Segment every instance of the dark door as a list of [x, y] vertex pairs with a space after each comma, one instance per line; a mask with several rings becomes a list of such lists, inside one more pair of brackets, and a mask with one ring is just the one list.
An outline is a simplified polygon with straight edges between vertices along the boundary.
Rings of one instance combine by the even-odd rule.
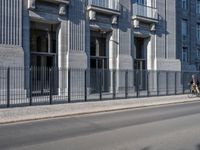
[[[55, 80], [51, 80], [50, 74], [51, 72], [52, 77], [55, 77], [56, 75], [56, 69], [54, 68], [55, 62], [55, 56], [48, 56], [32, 55], [32, 89], [33, 95], [42, 95], [49, 94], [50, 91], [50, 79], [52, 83], [51, 84], [53, 85], [55, 85]], [[56, 86], [52, 86], [54, 87]]]
[[[99, 86], [101, 85], [102, 87], [102, 91], [108, 91], [108, 76], [109, 72], [108, 67], [108, 57], [106, 49], [106, 36], [101, 34], [93, 33], [91, 35], [91, 41], [90, 46], [91, 44], [90, 51], [90, 85], [92, 89], [92, 92], [98, 92], [99, 90]], [[101, 76], [101, 80], [100, 79]], [[101, 83], [99, 82], [101, 81]]]
[[138, 84], [139, 89], [141, 90], [145, 90], [146, 88], [146, 83], [147, 79], [146, 78], [147, 74], [146, 65], [147, 67], [146, 63], [147, 63], [145, 56], [146, 56], [146, 50], [145, 43], [144, 45], [146, 39], [144, 38], [139, 37], [135, 37], [135, 44], [136, 50], [134, 64], [134, 68], [137, 73], [137, 75], [135, 72], [135, 84]]
[[57, 38], [56, 34], [57, 26], [59, 25], [53, 24], [48, 24], [36, 22], [31, 22], [30, 37], [30, 53], [31, 61], [30, 65], [32, 68], [32, 72], [31, 77], [32, 77], [31, 81], [32, 85], [32, 94], [35, 95], [42, 95], [49, 94], [50, 90], [50, 82], [52, 86], [52, 94], [55, 93], [57, 86], [56, 86], [58, 81], [57, 78], [57, 68], [56, 70], [57, 62]]

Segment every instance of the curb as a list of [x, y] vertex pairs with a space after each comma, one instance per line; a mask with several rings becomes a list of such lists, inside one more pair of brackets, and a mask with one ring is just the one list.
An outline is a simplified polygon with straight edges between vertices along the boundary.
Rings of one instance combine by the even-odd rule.
[[[182, 104], [196, 102], [200, 101], [200, 99], [198, 98], [187, 99], [186, 96], [179, 96], [179, 100], [178, 98], [177, 100], [178, 96], [170, 96], [166, 97], [155, 97], [149, 98], [133, 99], [125, 100], [109, 101], [105, 101], [85, 103], [60, 104], [56, 105], [51, 105], [28, 107], [24, 107], [5, 109], [0, 110], [0, 124], [7, 124], [23, 122], [51, 119], [76, 116], [92, 114], [97, 113], [102, 113], [107, 112], [124, 110], [131, 109], [138, 109], [140, 108], [151, 107], [169, 105]], [[174, 100], [169, 100], [169, 98], [172, 99], [176, 99]], [[151, 100], [151, 99], [155, 99], [156, 100]]]

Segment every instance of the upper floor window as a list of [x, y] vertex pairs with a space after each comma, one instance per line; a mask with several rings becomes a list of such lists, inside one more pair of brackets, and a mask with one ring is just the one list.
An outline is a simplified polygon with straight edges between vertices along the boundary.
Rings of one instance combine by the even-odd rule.
[[188, 0], [182, 0], [182, 8], [185, 10], [189, 9], [188, 8]]
[[196, 30], [196, 37], [198, 42], [200, 42], [200, 23], [197, 23]]
[[156, 7], [156, 0], [133, 0], [133, 2], [138, 4], [147, 6], [152, 7]]
[[146, 4], [147, 0], [134, 0], [134, 3], [137, 3], [142, 5], [146, 5], [147, 3]]
[[182, 62], [188, 62], [188, 48], [187, 47], [183, 47], [182, 50]]
[[188, 32], [188, 27], [187, 20], [185, 19], [183, 19], [181, 23], [181, 29], [182, 35], [183, 37], [187, 36]]
[[200, 58], [200, 48], [197, 48], [197, 57]]
[[113, 9], [119, 11], [119, 0], [88, 0], [88, 6], [95, 6], [104, 8], [109, 9]]
[[200, 13], [200, 0], [197, 0], [196, 3], [196, 11], [199, 15]]

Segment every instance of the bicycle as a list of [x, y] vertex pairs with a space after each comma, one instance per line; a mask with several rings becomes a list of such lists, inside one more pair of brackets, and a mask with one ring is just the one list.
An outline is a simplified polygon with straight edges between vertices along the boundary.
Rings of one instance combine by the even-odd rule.
[[[196, 87], [189, 85], [190, 92], [188, 94], [188, 98], [200, 97], [200, 93], [198, 93]], [[198, 86], [198, 88], [199, 88], [199, 87]]]

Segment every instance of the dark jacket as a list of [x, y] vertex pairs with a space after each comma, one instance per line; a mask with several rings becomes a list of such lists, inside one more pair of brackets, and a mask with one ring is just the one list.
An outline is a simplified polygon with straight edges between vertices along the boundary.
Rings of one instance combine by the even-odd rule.
[[[199, 86], [199, 82], [197, 78], [196, 83], [196, 85]], [[193, 84], [193, 80], [191, 80], [190, 82], [191, 86]]]

